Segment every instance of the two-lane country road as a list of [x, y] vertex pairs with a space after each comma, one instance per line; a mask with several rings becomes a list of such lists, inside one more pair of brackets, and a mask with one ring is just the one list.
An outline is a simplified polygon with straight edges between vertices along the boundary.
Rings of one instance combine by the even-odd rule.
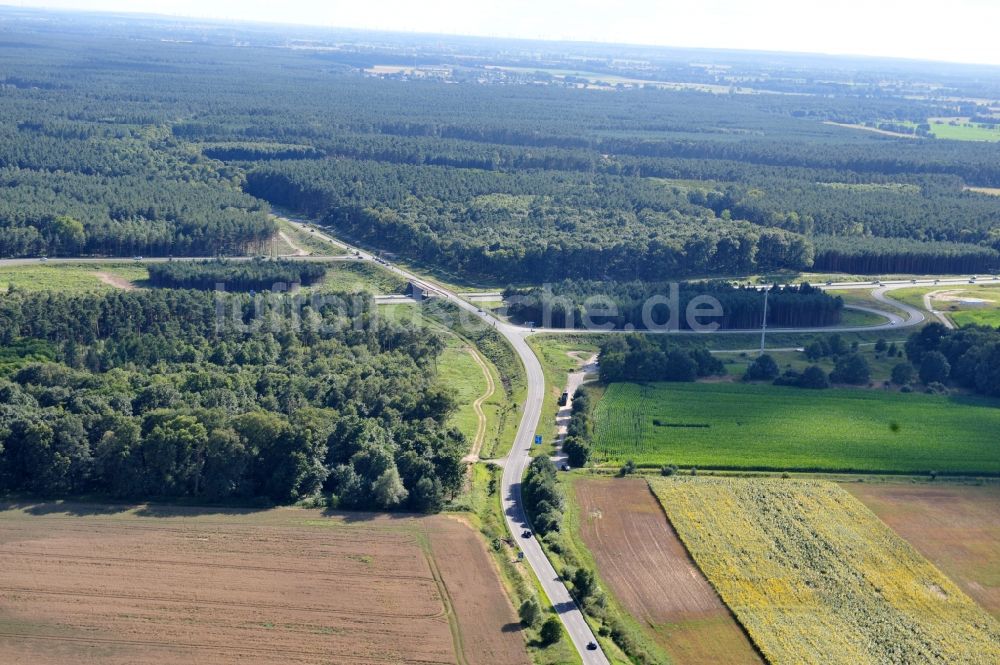
[[[414, 274], [385, 261], [380, 261], [385, 268], [426, 290], [445, 298], [486, 325], [492, 325], [506, 338], [520, 358], [525, 369], [527, 382], [527, 395], [513, 446], [504, 464], [501, 486], [504, 514], [509, 531], [524, 553], [524, 559], [531, 567], [560, 618], [584, 665], [608, 665], [608, 661], [578, 606], [552, 566], [535, 537], [524, 538], [521, 534], [526, 530], [533, 530], [524, 510], [521, 494], [521, 481], [531, 460], [530, 451], [541, 414], [544, 392], [544, 375], [539, 361], [525, 340], [527, 329], [505, 323], [484, 312], [480, 314], [478, 307], [460, 298], [454, 293], [426, 281]], [[363, 260], [374, 260], [375, 256], [323, 233], [318, 236], [342, 248], [357, 253]], [[590, 644], [596, 645], [595, 650], [587, 649]], [[302, 224], [290, 219], [292, 224]]]

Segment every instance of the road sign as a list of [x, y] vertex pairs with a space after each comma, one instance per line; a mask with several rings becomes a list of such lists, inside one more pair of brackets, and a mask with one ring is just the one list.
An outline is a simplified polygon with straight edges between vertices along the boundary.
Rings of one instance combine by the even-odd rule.
[[540, 435], [536, 435], [534, 441], [536, 446], [537, 445], [541, 445], [542, 443], [542, 436]]

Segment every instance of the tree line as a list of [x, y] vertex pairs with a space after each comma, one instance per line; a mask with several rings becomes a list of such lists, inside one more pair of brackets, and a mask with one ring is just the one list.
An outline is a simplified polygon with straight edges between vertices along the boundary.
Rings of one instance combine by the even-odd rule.
[[231, 261], [221, 260], [200, 262], [188, 261], [175, 261], [164, 263], [152, 263], [148, 265], [149, 283], [156, 287], [183, 289], [214, 290], [221, 285], [223, 290], [235, 291], [268, 290], [279, 284], [287, 288], [294, 284], [309, 286], [323, 279], [328, 267], [322, 263], [301, 261], [256, 259], [252, 261]]
[[[617, 330], [665, 327], [690, 330], [693, 326], [686, 313], [699, 311], [699, 297], [710, 296], [722, 306], [718, 316], [694, 318], [695, 325], [718, 324], [721, 329], [748, 329], [761, 327], [764, 315], [764, 291], [753, 287], [734, 287], [727, 284], [708, 282], [672, 284], [657, 282], [572, 281], [567, 280], [550, 285], [525, 289], [509, 288], [503, 291], [508, 315], [516, 321], [561, 328], [583, 328], [587, 325], [610, 326]], [[834, 326], [840, 323], [844, 304], [843, 300], [807, 284], [768, 288], [767, 324], [774, 327]]]

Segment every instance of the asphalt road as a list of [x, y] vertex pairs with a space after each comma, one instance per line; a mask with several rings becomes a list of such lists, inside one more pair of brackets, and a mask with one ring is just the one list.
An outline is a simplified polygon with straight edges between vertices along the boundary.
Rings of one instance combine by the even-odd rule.
[[[426, 281], [414, 274], [375, 257], [369, 253], [350, 246], [325, 234], [317, 235], [352, 253], [356, 251], [362, 260], [377, 260], [388, 270], [426, 290], [450, 301], [483, 325], [491, 325], [508, 340], [524, 365], [527, 383], [527, 395], [513, 446], [504, 462], [501, 486], [503, 511], [507, 525], [512, 537], [524, 553], [524, 562], [531, 567], [560, 618], [584, 665], [607, 665], [609, 661], [599, 647], [593, 650], [586, 649], [589, 643], [598, 644], [581, 611], [554, 569], [534, 536], [522, 537], [522, 531], [534, 531], [525, 512], [521, 495], [521, 481], [531, 460], [530, 451], [541, 414], [544, 392], [544, 375], [539, 361], [525, 340], [529, 330], [500, 321], [486, 312], [479, 313], [478, 307], [460, 298], [454, 293]], [[292, 224], [302, 224], [296, 220], [288, 219]]]

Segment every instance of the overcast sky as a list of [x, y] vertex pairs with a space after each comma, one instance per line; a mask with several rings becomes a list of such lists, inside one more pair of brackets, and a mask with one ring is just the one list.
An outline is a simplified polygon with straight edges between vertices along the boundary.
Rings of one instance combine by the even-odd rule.
[[185, 16], [417, 32], [704, 47], [812, 52], [897, 57], [1000, 65], [1000, 0], [733, 0], [505, 0], [501, 2], [479, 2], [472, 0], [151, 0], [0, 0], [0, 4], [27, 6], [141, 12]]

